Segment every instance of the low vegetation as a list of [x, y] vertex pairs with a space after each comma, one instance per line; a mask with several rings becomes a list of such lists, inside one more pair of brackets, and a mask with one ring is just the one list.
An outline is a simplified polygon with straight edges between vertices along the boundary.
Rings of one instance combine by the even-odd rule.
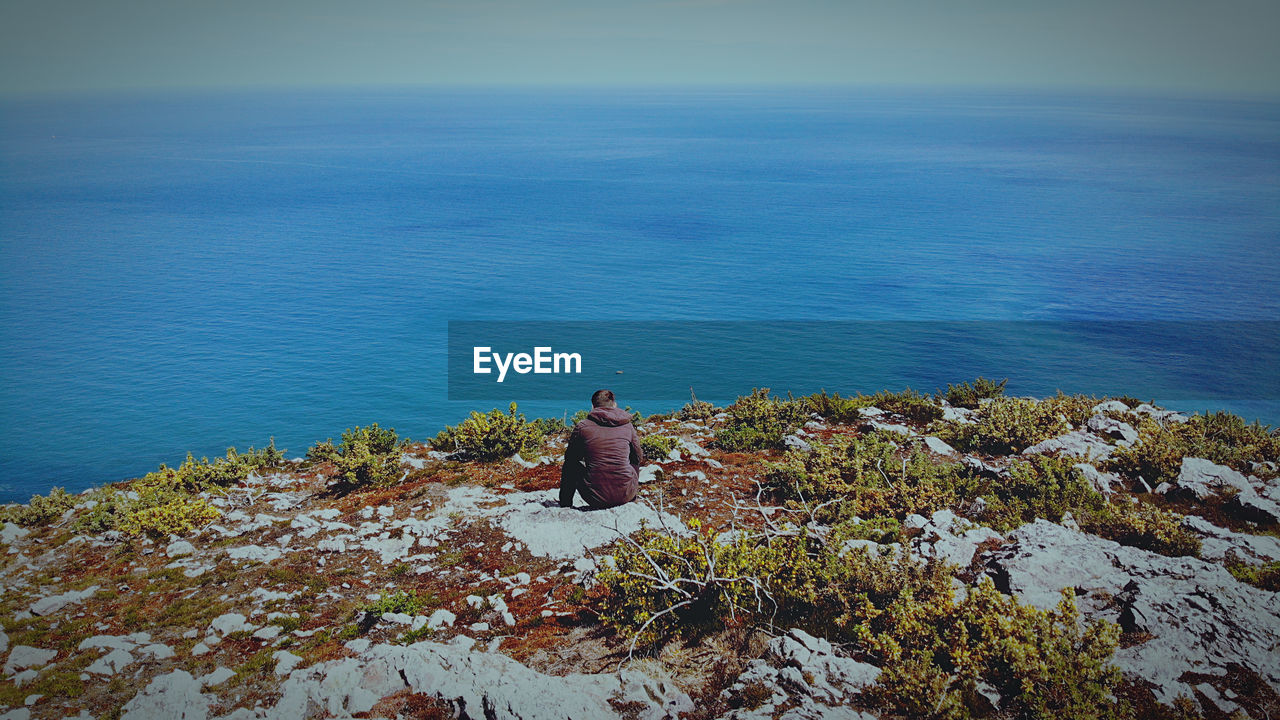
[[1257, 422], [1250, 424], [1232, 413], [1216, 412], [1193, 416], [1183, 423], [1163, 422], [1144, 416], [1138, 424], [1139, 441], [1130, 448], [1118, 448], [1108, 465], [1109, 469], [1133, 477], [1142, 477], [1153, 487], [1162, 482], [1177, 480], [1183, 457], [1197, 457], [1266, 479], [1280, 477], [1280, 432]]
[[390, 428], [383, 429], [376, 423], [366, 427], [357, 427], [344, 431], [340, 443], [336, 446], [328, 439], [308, 449], [307, 458], [311, 463], [330, 463], [334, 466], [336, 477], [346, 484], [357, 487], [390, 485], [400, 479], [400, 448], [403, 443], [394, 429]]
[[670, 452], [676, 448], [677, 444], [677, 439], [666, 436], [655, 434], [649, 434], [641, 438], [641, 447], [646, 459], [651, 460], [659, 459], [667, 457]]
[[715, 440], [717, 447], [732, 452], [782, 448], [784, 436], [791, 434], [808, 419], [807, 404], [789, 397], [785, 399], [770, 396], [768, 388], [759, 388], [752, 391], [749, 395], [741, 396], [725, 410], [728, 416], [725, 427], [717, 432]]
[[456, 453], [462, 458], [485, 461], [509, 458], [516, 454], [535, 454], [539, 448], [544, 436], [544, 430], [538, 423], [527, 421], [523, 414], [517, 413], [517, 404], [513, 402], [506, 413], [496, 409], [484, 414], [474, 411], [462, 422], [457, 425], [447, 427], [430, 442], [432, 447], [443, 452]]

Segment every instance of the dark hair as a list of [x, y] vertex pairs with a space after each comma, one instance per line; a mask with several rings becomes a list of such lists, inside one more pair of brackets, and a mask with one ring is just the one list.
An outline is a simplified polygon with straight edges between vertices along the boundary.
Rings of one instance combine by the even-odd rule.
[[607, 389], [601, 389], [593, 393], [591, 400], [593, 407], [603, 407], [615, 404], [615, 398], [613, 392]]

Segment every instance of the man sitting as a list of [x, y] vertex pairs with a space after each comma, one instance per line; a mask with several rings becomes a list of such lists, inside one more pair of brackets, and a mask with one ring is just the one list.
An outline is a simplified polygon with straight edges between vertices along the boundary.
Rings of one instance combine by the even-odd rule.
[[581, 495], [590, 507], [599, 509], [617, 506], [632, 501], [638, 492], [638, 470], [644, 459], [638, 435], [627, 412], [618, 408], [613, 393], [603, 388], [592, 395], [593, 409], [583, 421], [577, 423], [570, 437], [565, 454], [560, 487], [560, 507], [572, 507], [575, 492]]

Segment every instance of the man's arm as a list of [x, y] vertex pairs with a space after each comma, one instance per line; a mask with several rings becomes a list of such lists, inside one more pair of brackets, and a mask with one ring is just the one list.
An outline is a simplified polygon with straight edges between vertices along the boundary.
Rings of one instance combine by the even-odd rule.
[[638, 434], [633, 424], [630, 445], [630, 461], [633, 467], [638, 471], [640, 467], [646, 460], [640, 441]]
[[572, 507], [574, 497], [584, 470], [583, 462], [585, 458], [585, 445], [581, 436], [575, 429], [571, 434], [566, 447], [561, 477], [559, 503], [561, 507]]

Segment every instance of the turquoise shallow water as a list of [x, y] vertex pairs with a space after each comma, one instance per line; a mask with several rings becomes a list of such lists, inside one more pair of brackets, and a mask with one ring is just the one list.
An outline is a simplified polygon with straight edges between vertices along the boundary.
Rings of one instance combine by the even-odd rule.
[[[1271, 340], [1241, 349], [1239, 321], [1280, 321], [1280, 103], [1020, 94], [839, 91], [370, 91], [202, 94], [5, 100], [0, 107], [0, 497], [14, 500], [59, 484], [75, 489], [139, 474], [163, 462], [265, 442], [270, 435], [294, 454], [350, 425], [377, 421], [420, 439], [484, 403], [448, 400], [445, 363], [448, 320], [777, 321], [781, 320], [910, 321], [1069, 322], [1082, 329], [1116, 321], [1167, 321], [1182, 334], [1153, 340], [1130, 333], [1092, 347], [1065, 383], [1062, 363], [1021, 358], [1011, 392], [1130, 390], [1187, 409], [1222, 408], [1280, 423]], [[954, 346], [923, 350], [912, 362], [830, 378], [814, 371], [821, 359], [761, 331], [758, 348], [782, 359], [763, 379], [749, 360], [716, 369], [724, 388], [771, 382], [776, 389], [874, 391], [888, 378], [926, 390], [970, 377]], [[570, 401], [523, 402], [530, 413], [560, 415]], [[618, 362], [645, 368], [643, 347]], [[1159, 355], [1160, 373], [1146, 372], [1144, 362]], [[640, 409], [655, 411], [673, 404], [657, 399]]]

